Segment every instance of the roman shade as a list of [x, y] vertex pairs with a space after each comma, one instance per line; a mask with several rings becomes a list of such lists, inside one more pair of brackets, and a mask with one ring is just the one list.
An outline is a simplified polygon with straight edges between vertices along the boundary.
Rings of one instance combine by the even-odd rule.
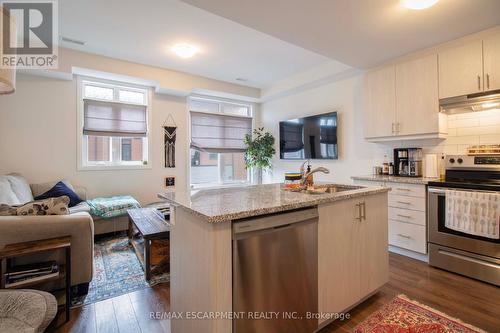
[[142, 105], [137, 105], [131, 104], [84, 99], [84, 124], [83, 131], [85, 135], [102, 136], [135, 137], [147, 137], [147, 107]]
[[247, 117], [230, 116], [226, 115], [197, 112], [191, 111], [191, 148], [208, 152], [219, 153], [244, 152], [246, 149], [244, 142], [244, 138], [246, 134], [251, 134], [252, 128], [252, 119]]

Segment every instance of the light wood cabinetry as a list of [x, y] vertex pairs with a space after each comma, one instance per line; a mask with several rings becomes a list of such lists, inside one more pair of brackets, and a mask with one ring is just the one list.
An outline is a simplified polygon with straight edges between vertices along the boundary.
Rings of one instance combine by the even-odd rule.
[[387, 222], [388, 218], [387, 201], [387, 194], [385, 194], [367, 197], [363, 202], [363, 220], [361, 223], [360, 238], [361, 236], [360, 250], [361, 296], [364, 297], [374, 292], [382, 286], [389, 280], [388, 260], [388, 229]]
[[388, 198], [388, 243], [393, 246], [427, 255], [427, 212], [426, 201], [427, 193], [425, 185], [388, 182], [383, 183], [376, 181], [361, 181], [355, 180], [354, 183], [359, 185], [378, 186], [382, 185], [391, 188]]
[[318, 267], [319, 313], [339, 313], [350, 308], [385, 284], [388, 280], [387, 219], [387, 193], [380, 194], [340, 201], [319, 206], [318, 243]]
[[488, 38], [483, 41], [484, 63], [484, 81], [485, 91], [496, 90], [500, 89], [500, 34]]
[[439, 98], [445, 98], [496, 90], [500, 89], [500, 64], [498, 60], [500, 57], [500, 34], [496, 34], [481, 40], [470, 42], [461, 46], [449, 49], [439, 52]]
[[364, 80], [365, 94], [365, 137], [371, 141], [378, 141], [402, 139], [431, 138], [441, 137], [447, 132], [446, 127], [445, 116], [439, 113], [438, 80], [438, 70], [437, 55], [433, 54], [420, 58], [384, 67], [367, 73]]
[[438, 64], [437, 55], [433, 54], [418, 59], [402, 63], [396, 65], [396, 81], [395, 89], [397, 117], [396, 128], [397, 135], [414, 135], [443, 132], [441, 127], [440, 129], [438, 87]]
[[455, 48], [445, 50], [439, 53], [439, 98], [445, 98], [475, 93], [483, 91], [483, 69], [482, 46], [482, 41], [478, 40]]
[[364, 107], [365, 111], [364, 116], [365, 136], [369, 138], [380, 137], [394, 136], [396, 119], [395, 79], [395, 66], [388, 66], [368, 73], [365, 77], [364, 85], [365, 93]]

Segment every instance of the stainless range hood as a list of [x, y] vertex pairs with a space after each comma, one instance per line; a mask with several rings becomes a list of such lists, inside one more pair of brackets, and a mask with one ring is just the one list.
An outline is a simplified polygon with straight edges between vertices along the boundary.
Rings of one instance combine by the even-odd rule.
[[479, 93], [467, 95], [448, 98], [440, 99], [440, 112], [448, 114], [452, 114], [483, 111], [489, 110], [498, 109], [500, 113], [500, 90], [483, 93]]

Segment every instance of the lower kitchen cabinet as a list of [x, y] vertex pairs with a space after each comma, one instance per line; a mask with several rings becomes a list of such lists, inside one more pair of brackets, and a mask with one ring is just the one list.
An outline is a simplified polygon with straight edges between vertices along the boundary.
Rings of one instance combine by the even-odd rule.
[[[319, 206], [318, 243], [318, 273], [319, 307], [319, 313], [339, 313], [349, 309], [384, 285], [388, 281], [387, 220], [387, 193], [383, 193], [375, 195], [350, 199]], [[319, 320], [321, 324], [325, 320]]]
[[391, 191], [389, 193], [388, 206], [388, 241], [389, 245], [421, 254], [427, 254], [427, 224], [426, 185], [422, 184], [412, 184], [392, 182], [387, 182], [360, 180], [355, 180], [355, 184], [366, 186], [383, 186], [390, 187]]

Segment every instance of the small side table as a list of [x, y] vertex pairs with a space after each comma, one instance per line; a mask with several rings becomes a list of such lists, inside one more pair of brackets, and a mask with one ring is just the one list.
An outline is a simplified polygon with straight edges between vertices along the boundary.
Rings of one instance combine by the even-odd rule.
[[[71, 238], [68, 236], [43, 240], [9, 244], [0, 250], [0, 288], [25, 289], [37, 289], [36, 286], [55, 281], [64, 280], [65, 282], [64, 288], [65, 294], [65, 304], [59, 304], [60, 309], [64, 305], [65, 315], [65, 322], [69, 322], [71, 275]], [[37, 281], [28, 281], [14, 287], [6, 286], [6, 273], [13, 267], [12, 262], [13, 258], [31, 255], [44, 252], [56, 251], [59, 250], [64, 250], [65, 254], [65, 264], [59, 264], [59, 276]], [[51, 293], [57, 292], [59, 290], [52, 290]]]
[[163, 256], [156, 265], [152, 268], [152, 249], [155, 245], [155, 243], [168, 242], [170, 237], [170, 224], [161, 215], [156, 208], [140, 208], [136, 209], [131, 209], [127, 210], [129, 221], [129, 227], [128, 231], [129, 241], [132, 244], [137, 256], [143, 267], [146, 280], [150, 280], [152, 275], [152, 270], [160, 269], [169, 265], [169, 255]]

